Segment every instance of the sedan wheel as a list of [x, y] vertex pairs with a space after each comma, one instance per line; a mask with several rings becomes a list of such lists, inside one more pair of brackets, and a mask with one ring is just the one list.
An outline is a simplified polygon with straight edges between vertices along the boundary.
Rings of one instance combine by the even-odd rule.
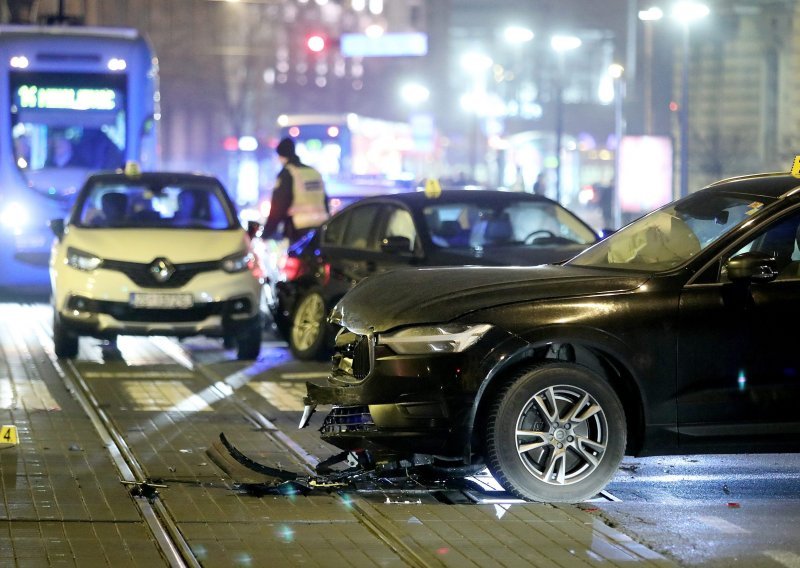
[[327, 311], [324, 299], [318, 290], [311, 290], [299, 302], [292, 317], [292, 323], [289, 338], [290, 349], [295, 357], [302, 360], [309, 360], [319, 358], [326, 354], [329, 348], [328, 341], [329, 334], [327, 320]]
[[518, 374], [498, 395], [490, 411], [488, 421], [487, 460], [493, 475], [507, 490], [525, 499], [550, 502], [578, 502], [594, 497], [608, 482], [617, 470], [625, 451], [626, 431], [624, 411], [617, 395], [606, 381], [585, 367], [568, 363], [549, 363], [531, 367]]

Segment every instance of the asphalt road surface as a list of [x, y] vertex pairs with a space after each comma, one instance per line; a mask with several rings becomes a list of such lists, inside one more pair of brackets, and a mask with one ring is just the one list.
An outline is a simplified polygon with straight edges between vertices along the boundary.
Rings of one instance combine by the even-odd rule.
[[[306, 451], [322, 459], [334, 450], [315, 439], [313, 427], [318, 427], [325, 413], [323, 408], [315, 415], [311, 430], [297, 431], [305, 380], [324, 380], [328, 364], [294, 361], [284, 343], [266, 333], [261, 357], [253, 364], [237, 362], [232, 351], [222, 349], [218, 342], [199, 338], [179, 342], [168, 338], [124, 338], [115, 347], [90, 339], [81, 339], [81, 353], [72, 367], [101, 402], [97, 406], [116, 423], [145, 468], [183, 485], [182, 492], [196, 491], [198, 507], [203, 507], [202, 495], [215, 491], [220, 495], [230, 493], [208, 471], [211, 466], [196, 453], [183, 453], [176, 441], [180, 435], [182, 444], [199, 447], [215, 431], [212, 420], [230, 420], [229, 430], [244, 439], [263, 435], [234, 416], [250, 406], [259, 411], [273, 440], [299, 448], [298, 455]], [[626, 459], [608, 489], [608, 495], [580, 505], [587, 518], [608, 526], [665, 558], [645, 561], [661, 565], [706, 566], [800, 567], [800, 454], [764, 454], [732, 456], [682, 456]], [[48, 373], [44, 359], [35, 352], [38, 345], [45, 347], [49, 312], [45, 304], [28, 301], [20, 304], [0, 303], [0, 329], [3, 333], [6, 371], [12, 376], [28, 368], [26, 357], [33, 356], [39, 373]], [[379, 503], [401, 502], [412, 511], [416, 502], [427, 511], [445, 511], [446, 505], [431, 498], [382, 491]], [[163, 440], [164, 447], [174, 452], [174, 464], [153, 450], [157, 444], [141, 434], [153, 425], [153, 416], [160, 416], [162, 432], [175, 431], [175, 440]], [[511, 500], [504, 501], [498, 492], [497, 519], [506, 511], [543, 511]], [[248, 398], [219, 412], [228, 389], [234, 390], [245, 384]], [[418, 555], [398, 555], [407, 564], [437, 565]], [[206, 476], [201, 483], [180, 480], [201, 479], [193, 470], [200, 463]], [[399, 550], [390, 540], [385, 553], [388, 559]], [[378, 503], [365, 492], [366, 509]], [[28, 354], [10, 349], [8, 342], [13, 342]], [[197, 420], [194, 425], [179, 425], [180, 420]], [[179, 492], [174, 488], [162, 490], [168, 496]], [[392, 539], [392, 530], [385, 529], [386, 538]], [[269, 406], [259, 406], [261, 400], [269, 400]], [[165, 402], [183, 405], [161, 407]], [[389, 526], [390, 518], [379, 517]], [[199, 388], [203, 380], [211, 386]], [[611, 565], [627, 564], [619, 559]], [[140, 406], [135, 417], [133, 404]], [[258, 448], [256, 441], [246, 449]], [[373, 521], [379, 514], [371, 509]]]

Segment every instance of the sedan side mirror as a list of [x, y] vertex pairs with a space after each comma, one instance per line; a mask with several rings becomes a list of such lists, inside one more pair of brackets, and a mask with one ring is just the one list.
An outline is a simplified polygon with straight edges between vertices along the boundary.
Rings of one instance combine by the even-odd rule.
[[54, 234], [59, 240], [63, 238], [65, 230], [65, 223], [64, 219], [58, 218], [60, 219], [51, 219], [48, 224], [51, 230]]
[[383, 239], [381, 243], [381, 249], [383, 252], [396, 254], [405, 253], [410, 253], [412, 249], [411, 239], [401, 236], [391, 236]]
[[261, 230], [261, 224], [256, 221], [247, 221], [247, 233], [251, 239], [252, 239], [258, 236]]
[[778, 275], [776, 259], [771, 255], [759, 252], [746, 252], [733, 257], [726, 262], [727, 275], [730, 281], [735, 282], [767, 282], [775, 279]]

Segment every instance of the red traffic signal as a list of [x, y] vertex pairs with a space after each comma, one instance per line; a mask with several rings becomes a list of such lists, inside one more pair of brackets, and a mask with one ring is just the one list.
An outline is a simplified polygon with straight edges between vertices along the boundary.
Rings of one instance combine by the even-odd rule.
[[306, 45], [309, 50], [314, 53], [320, 53], [325, 50], [326, 44], [326, 40], [322, 35], [315, 34], [307, 37], [306, 41]]

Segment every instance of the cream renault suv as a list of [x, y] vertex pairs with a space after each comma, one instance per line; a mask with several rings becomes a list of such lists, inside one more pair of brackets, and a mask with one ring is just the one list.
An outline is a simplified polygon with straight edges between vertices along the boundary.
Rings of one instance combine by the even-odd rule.
[[126, 173], [103, 173], [90, 176], [83, 186], [67, 219], [51, 220], [50, 225], [56, 236], [50, 258], [55, 352], [61, 358], [77, 357], [80, 336], [113, 339], [120, 335], [208, 336], [224, 338], [228, 347], [236, 345], [238, 359], [255, 359], [259, 354], [263, 324], [263, 272], [250, 244], [257, 226], [244, 230], [237, 217], [236, 209], [219, 180], [213, 177], [186, 173], [151, 172], [141, 173], [134, 170]]

